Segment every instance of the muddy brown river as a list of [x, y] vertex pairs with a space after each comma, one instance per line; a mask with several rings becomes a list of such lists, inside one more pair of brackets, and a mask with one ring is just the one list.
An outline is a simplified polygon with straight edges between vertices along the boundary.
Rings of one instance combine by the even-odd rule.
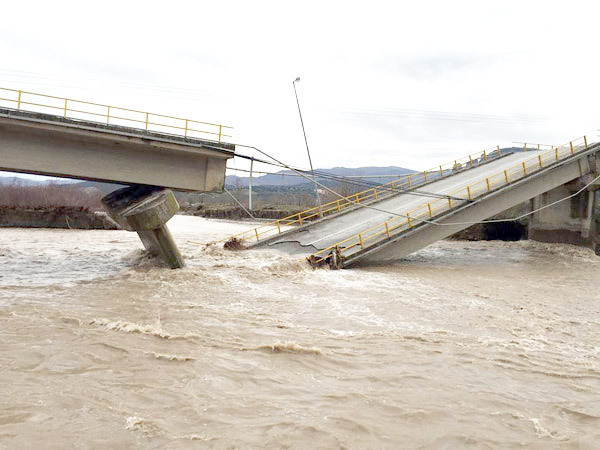
[[0, 449], [197, 449], [596, 449], [600, 447], [600, 261], [591, 250], [565, 245], [528, 242], [439, 242], [392, 266], [333, 271], [311, 269], [296, 257], [269, 250], [229, 251], [201, 244], [250, 227], [246, 225], [177, 215], [169, 224], [189, 266], [181, 270], [167, 270], [145, 256], [136, 234], [125, 232], [0, 228]]

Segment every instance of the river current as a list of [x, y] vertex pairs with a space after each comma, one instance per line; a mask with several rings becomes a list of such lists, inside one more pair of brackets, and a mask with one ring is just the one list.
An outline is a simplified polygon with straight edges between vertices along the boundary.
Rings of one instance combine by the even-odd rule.
[[250, 225], [178, 215], [168, 223], [188, 265], [182, 270], [169, 270], [145, 255], [137, 235], [130, 232], [0, 228], [0, 449], [132, 448], [169, 449], [543, 449], [598, 449], [600, 445], [600, 260], [591, 250], [565, 245], [530, 242], [439, 242], [393, 265], [343, 270], [312, 269], [297, 257], [270, 250], [230, 251], [202, 244], [247, 229]]

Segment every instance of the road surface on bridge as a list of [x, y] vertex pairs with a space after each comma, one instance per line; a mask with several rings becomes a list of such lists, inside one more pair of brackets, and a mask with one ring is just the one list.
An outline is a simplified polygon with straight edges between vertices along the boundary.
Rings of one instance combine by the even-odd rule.
[[[437, 199], [409, 193], [402, 193], [371, 205], [377, 210], [367, 207], [357, 208], [345, 214], [328, 218], [297, 230], [286, 233], [278, 238], [269, 240], [266, 244], [275, 248], [281, 248], [292, 252], [305, 253], [327, 248], [356, 234], [418, 208]], [[452, 198], [453, 205], [458, 205], [467, 201], [468, 195], [466, 187], [474, 183], [520, 165], [524, 162], [544, 153], [543, 151], [528, 151], [521, 153], [515, 153], [507, 155], [483, 165], [460, 171], [448, 177], [439, 179], [419, 188], [419, 192], [426, 192], [438, 195], [450, 195], [465, 199], [462, 203]]]

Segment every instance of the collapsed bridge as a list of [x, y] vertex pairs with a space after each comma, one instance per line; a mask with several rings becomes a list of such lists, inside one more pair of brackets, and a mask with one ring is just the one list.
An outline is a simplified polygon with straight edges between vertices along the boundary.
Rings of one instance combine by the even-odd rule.
[[0, 170], [123, 184], [129, 186], [104, 197], [103, 203], [111, 217], [125, 229], [137, 232], [148, 252], [161, 256], [171, 268], [183, 267], [184, 262], [166, 226], [166, 222], [180, 209], [171, 190], [190, 191], [222, 191], [224, 187], [226, 163], [234, 154], [235, 146], [221, 141], [226, 135], [227, 126], [95, 103], [11, 89], [0, 88]]
[[499, 148], [476, 157], [470, 156], [432, 170], [409, 175], [399, 180], [358, 193], [306, 211], [253, 229], [232, 237], [252, 247], [266, 247], [306, 256], [314, 266], [327, 264], [335, 268], [343, 268], [368, 263], [381, 263], [399, 259], [436, 241], [444, 238], [530, 199], [577, 179], [590, 180], [598, 174], [600, 144], [588, 144], [584, 137], [564, 145], [520, 153], [504, 152]]

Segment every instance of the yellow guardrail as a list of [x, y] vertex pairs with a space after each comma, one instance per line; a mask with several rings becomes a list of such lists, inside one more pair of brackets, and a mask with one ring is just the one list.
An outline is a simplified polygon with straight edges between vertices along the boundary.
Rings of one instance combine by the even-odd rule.
[[476, 166], [502, 156], [501, 146], [495, 146], [484, 150], [480, 153], [469, 155], [421, 172], [412, 173], [385, 184], [362, 191], [321, 205], [321, 208], [316, 207], [276, 220], [229, 237], [215, 243], [232, 240], [244, 241], [249, 240], [256, 242], [275, 236], [285, 231], [288, 226], [302, 225], [316, 219], [338, 213], [355, 205], [382, 199], [402, 191], [416, 188], [434, 180], [451, 175], [457, 171]]
[[4, 95], [0, 96], [0, 103], [5, 102], [15, 109], [36, 112], [46, 112], [66, 118], [82, 120], [98, 119], [103, 118], [101, 123], [106, 124], [131, 126], [131, 124], [142, 124], [138, 128], [146, 130], [179, 135], [186, 137], [195, 137], [207, 135], [217, 136], [218, 142], [224, 137], [233, 137], [223, 133], [223, 129], [233, 129], [233, 127], [211, 123], [113, 106], [67, 98], [35, 93], [27, 91], [4, 88], [0, 88]]
[[[415, 227], [419, 223], [430, 220], [441, 213], [449, 210], [454, 207], [481, 196], [526, 176], [564, 158], [571, 156], [579, 151], [588, 149], [587, 138], [584, 136], [561, 146], [547, 146], [551, 149], [507, 169], [450, 193], [447, 198], [439, 199], [421, 205], [385, 222], [381, 223], [319, 251], [307, 258], [315, 266], [320, 265], [335, 252], [335, 258], [344, 257], [350, 250], [360, 247], [359, 251], [364, 249], [368, 246], [384, 240]], [[464, 200], [456, 200], [456, 198], [464, 198]]]

